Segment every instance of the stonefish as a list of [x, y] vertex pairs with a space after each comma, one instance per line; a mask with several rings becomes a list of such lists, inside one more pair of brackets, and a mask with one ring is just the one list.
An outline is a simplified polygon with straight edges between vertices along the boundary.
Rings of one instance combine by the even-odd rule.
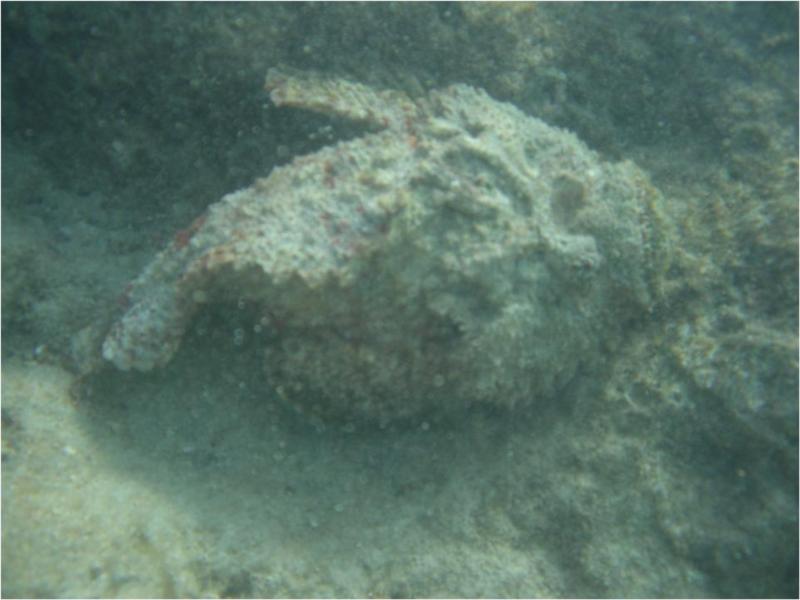
[[553, 399], [580, 367], [621, 341], [625, 323], [645, 314], [653, 302], [664, 261], [658, 223], [660, 196], [636, 165], [606, 163], [569, 132], [552, 127], [467, 85], [454, 85], [419, 99], [317, 74], [272, 69], [265, 82], [274, 104], [332, 114], [366, 126], [369, 133], [293, 160], [247, 188], [225, 196], [172, 241], [128, 287], [125, 308], [104, 334], [101, 355], [120, 369], [145, 371], [165, 365], [177, 350], [193, 316], [203, 304], [245, 301], [259, 306], [273, 328], [264, 357], [268, 388], [283, 400], [324, 418], [356, 415], [385, 420], [432, 410], [451, 410], [477, 403], [524, 406]]

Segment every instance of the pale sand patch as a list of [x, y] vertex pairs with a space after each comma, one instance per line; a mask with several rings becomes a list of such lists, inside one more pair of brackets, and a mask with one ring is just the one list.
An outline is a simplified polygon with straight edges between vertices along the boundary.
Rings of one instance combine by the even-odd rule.
[[4, 447], [8, 450], [3, 470], [3, 530], [2, 547], [4, 596], [130, 596], [149, 597], [174, 595], [177, 588], [192, 588], [190, 581], [176, 581], [182, 570], [176, 567], [181, 555], [163, 553], [164, 547], [194, 546], [185, 536], [192, 526], [189, 519], [155, 491], [108, 468], [87, 433], [69, 393], [73, 377], [56, 367], [16, 361], [3, 365], [3, 408], [12, 421], [4, 427]]

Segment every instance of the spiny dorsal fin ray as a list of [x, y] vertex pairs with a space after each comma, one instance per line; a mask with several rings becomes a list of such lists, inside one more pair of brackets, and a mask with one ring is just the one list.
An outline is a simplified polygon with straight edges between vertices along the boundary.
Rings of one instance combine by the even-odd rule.
[[271, 100], [278, 106], [295, 107], [333, 115], [381, 129], [402, 129], [407, 117], [417, 112], [417, 106], [411, 99], [401, 92], [392, 90], [378, 91], [361, 84], [341, 79], [337, 79], [314, 72], [307, 72], [282, 67], [269, 69], [264, 87], [270, 94]]

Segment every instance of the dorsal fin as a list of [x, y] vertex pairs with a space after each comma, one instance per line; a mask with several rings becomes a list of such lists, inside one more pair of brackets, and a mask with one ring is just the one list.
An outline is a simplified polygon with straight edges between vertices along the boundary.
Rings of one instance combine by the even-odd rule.
[[340, 79], [332, 78], [316, 72], [300, 71], [283, 67], [269, 69], [264, 87], [270, 94], [271, 100], [278, 106], [296, 107], [326, 114], [330, 114], [381, 129], [402, 129], [407, 116], [416, 113], [418, 107], [407, 95], [397, 91], [376, 91], [362, 84]]

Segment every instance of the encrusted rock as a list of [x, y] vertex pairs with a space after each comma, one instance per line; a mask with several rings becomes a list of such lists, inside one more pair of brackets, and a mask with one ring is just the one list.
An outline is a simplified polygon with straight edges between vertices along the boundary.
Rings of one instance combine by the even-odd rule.
[[128, 310], [113, 324], [102, 346], [102, 356], [121, 369], [147, 370], [166, 364], [175, 352], [193, 315], [203, 303], [243, 300], [258, 305], [273, 329], [264, 363], [271, 385], [284, 400], [322, 416], [358, 414], [385, 420], [429, 409], [449, 410], [478, 402], [503, 405], [528, 404], [552, 398], [582, 364], [619, 341], [623, 323], [649, 310], [663, 259], [655, 210], [660, 197], [633, 163], [606, 164], [573, 135], [530, 117], [474, 88], [456, 84], [420, 100], [314, 74], [271, 70], [266, 81], [274, 104], [327, 112], [369, 125], [373, 132], [295, 159], [249, 188], [227, 195], [178, 236], [128, 288]]

